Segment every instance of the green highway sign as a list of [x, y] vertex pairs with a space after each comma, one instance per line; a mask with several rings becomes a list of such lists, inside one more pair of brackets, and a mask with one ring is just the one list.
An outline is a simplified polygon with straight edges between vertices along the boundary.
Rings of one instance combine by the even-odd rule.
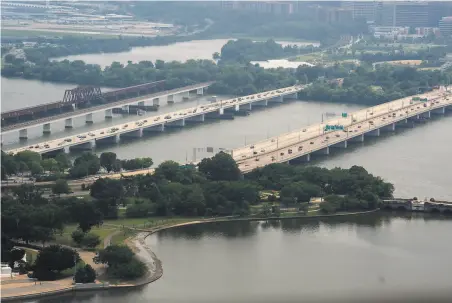
[[324, 130], [327, 131], [339, 130], [343, 130], [344, 128], [344, 126], [342, 125], [326, 125]]
[[349, 115], [346, 113], [342, 113], [342, 117], [345, 118]]

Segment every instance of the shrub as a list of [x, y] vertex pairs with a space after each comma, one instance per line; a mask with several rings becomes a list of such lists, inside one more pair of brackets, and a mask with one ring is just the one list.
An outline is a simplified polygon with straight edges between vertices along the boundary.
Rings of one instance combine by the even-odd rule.
[[81, 241], [81, 244], [83, 247], [94, 248], [98, 245], [99, 245], [101, 241], [98, 235], [90, 233], [86, 234], [85, 234]]
[[71, 236], [73, 240], [77, 245], [81, 245], [82, 242], [85, 236], [85, 234], [82, 230], [78, 229], [77, 229], [72, 232]]
[[88, 264], [87, 263], [84, 267], [78, 268], [74, 277], [75, 284], [76, 283], [92, 283], [95, 281], [96, 277], [96, 273], [94, 269]]

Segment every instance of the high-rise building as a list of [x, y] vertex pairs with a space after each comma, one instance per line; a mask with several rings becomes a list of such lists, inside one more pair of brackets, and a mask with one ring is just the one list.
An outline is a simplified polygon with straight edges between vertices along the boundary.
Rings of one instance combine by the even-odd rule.
[[428, 3], [428, 23], [429, 27], [438, 27], [439, 23], [440, 20], [444, 17], [448, 16], [452, 16], [452, 2], [440, 1], [433, 1]]
[[447, 16], [449, 17], [443, 17], [439, 22], [439, 27], [441, 35], [445, 37], [450, 37], [452, 34], [452, 16]]
[[422, 1], [394, 1], [392, 2], [383, 2], [382, 7], [382, 16], [381, 23], [383, 26], [402, 27], [429, 27], [429, 18], [428, 9], [429, 3]]
[[295, 11], [294, 7], [296, 3], [289, 1], [222, 1], [221, 7], [224, 9], [245, 10], [263, 13], [282, 14], [291, 14]]
[[366, 21], [379, 23], [380, 19], [380, 13], [382, 2], [380, 1], [342, 1], [341, 4], [342, 8], [347, 9], [352, 11], [353, 17], [355, 19], [364, 18]]

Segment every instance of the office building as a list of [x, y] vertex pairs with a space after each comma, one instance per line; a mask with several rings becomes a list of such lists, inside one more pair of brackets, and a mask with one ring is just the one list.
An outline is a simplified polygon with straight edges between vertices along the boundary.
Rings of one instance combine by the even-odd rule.
[[428, 2], [418, 1], [395, 1], [393, 2], [383, 2], [382, 6], [381, 15], [381, 26], [402, 27], [428, 27], [429, 25]]
[[444, 17], [440, 20], [439, 24], [439, 28], [441, 35], [445, 37], [449, 37], [452, 36], [452, 16], [447, 16], [449, 17]]
[[362, 18], [369, 22], [379, 23], [380, 19], [380, 14], [382, 2], [380, 1], [341, 1], [341, 7], [348, 10], [352, 10], [353, 19], [360, 19]]

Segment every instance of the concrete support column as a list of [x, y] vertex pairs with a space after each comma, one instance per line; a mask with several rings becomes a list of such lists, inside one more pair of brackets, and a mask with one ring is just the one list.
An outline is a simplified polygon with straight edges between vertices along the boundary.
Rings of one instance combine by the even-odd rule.
[[189, 100], [190, 95], [189, 91], [184, 92], [182, 94], [182, 98], [184, 101]]
[[129, 131], [131, 132], [122, 133], [121, 132], [120, 137], [124, 137], [127, 138], [125, 137], [134, 138], [138, 138], [142, 136], [142, 129], [136, 129], [138, 130]]
[[19, 139], [28, 139], [28, 134], [27, 129], [23, 129], [19, 131]]
[[164, 130], [164, 124], [158, 124], [160, 125], [156, 125], [151, 127], [145, 128], [143, 128], [143, 132], [163, 132]]
[[[167, 103], [169, 104], [173, 104], [174, 102], [174, 95], [168, 95], [167, 98]], [[156, 100], [158, 102], [156, 103], [154, 102], [154, 104], [154, 105], [158, 105], [158, 103], [159, 101], [157, 97], [155, 100], [154, 98], [154, 101]]]
[[112, 109], [109, 109], [105, 110], [105, 118], [108, 119], [112, 119], [113, 115], [112, 113]]
[[68, 129], [73, 128], [73, 122], [72, 118], [69, 118], [65, 120], [65, 128]]
[[219, 108], [219, 114], [222, 115], [224, 114], [224, 108]]
[[339, 142], [330, 146], [332, 148], [347, 148], [348, 146], [346, 139], [345, 141]]
[[192, 123], [199, 122], [204, 122], [205, 120], [205, 115], [203, 114], [201, 114], [199, 115], [187, 118], [185, 118], [186, 123], [187, 123], [194, 122]]
[[240, 109], [240, 105], [239, 104], [235, 104], [234, 106], [234, 110], [237, 111], [241, 110]]
[[386, 126], [383, 126], [381, 129], [381, 131], [388, 132], [394, 132], [395, 130], [395, 123], [393, 123]]
[[87, 114], [85, 119], [85, 123], [88, 124], [93, 124], [93, 114], [91, 113], [89, 114]]
[[347, 139], [350, 142], [364, 142], [364, 134], [360, 134], [362, 135], [358, 135], [358, 136]]
[[138, 101], [138, 106], [142, 107], [145, 106], [145, 101], [140, 101], [139, 103]]
[[43, 125], [43, 134], [50, 134], [51, 132], [51, 124], [49, 123], [47, 123]]
[[250, 110], [248, 111], [252, 110], [252, 104], [250, 103], [247, 104], [239, 105], [239, 108], [242, 110]]
[[184, 127], [185, 125], [185, 119], [179, 119], [181, 120], [177, 120], [165, 123], [165, 127]]
[[441, 107], [443, 108], [434, 109], [430, 112], [433, 114], [437, 114], [441, 115], [445, 114], [445, 107]]
[[327, 148], [323, 148], [314, 152], [316, 154], [325, 155], [329, 155], [330, 151], [329, 152], [329, 147], [325, 147]]
[[[152, 102], [153, 102], [153, 106], [159, 106], [160, 105], [159, 102], [160, 104], [159, 100], [160, 102], [159, 98], [154, 98]], [[168, 102], [169, 104], [169, 101]]]
[[424, 118], [431, 118], [431, 112], [429, 111], [422, 113], [419, 115]]
[[197, 90], [197, 94], [198, 96], [202, 96], [203, 94], [203, 88], [198, 88]]
[[123, 111], [127, 112], [127, 114], [130, 114], [130, 107], [128, 105], [124, 105], [122, 108]]
[[380, 129], [377, 129], [370, 131], [364, 134], [367, 136], [372, 137], [376, 137], [380, 136]]

